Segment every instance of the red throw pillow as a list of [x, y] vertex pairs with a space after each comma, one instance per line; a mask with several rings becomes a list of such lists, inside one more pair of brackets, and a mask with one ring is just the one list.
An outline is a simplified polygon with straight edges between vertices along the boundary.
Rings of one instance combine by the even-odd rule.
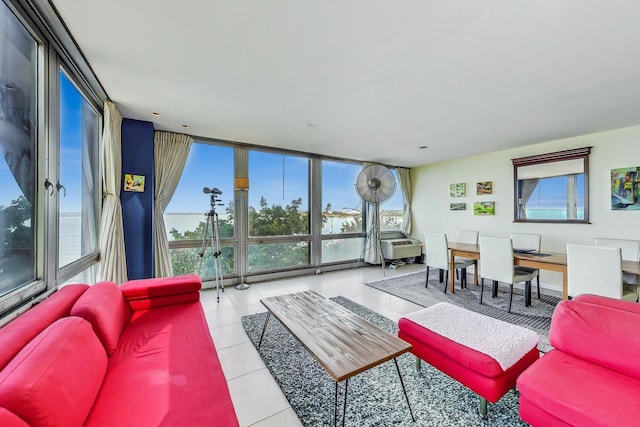
[[121, 333], [129, 321], [131, 316], [131, 311], [119, 288], [114, 282], [104, 282], [100, 282], [92, 286], [80, 297], [71, 310], [71, 315], [81, 317], [89, 322], [106, 350], [108, 356], [111, 356], [116, 350]]
[[0, 405], [18, 416], [31, 426], [82, 426], [91, 409], [102, 383], [107, 368], [107, 358], [103, 347], [94, 333], [89, 323], [79, 317], [67, 317], [54, 322], [31, 341], [16, 356], [0, 373]]

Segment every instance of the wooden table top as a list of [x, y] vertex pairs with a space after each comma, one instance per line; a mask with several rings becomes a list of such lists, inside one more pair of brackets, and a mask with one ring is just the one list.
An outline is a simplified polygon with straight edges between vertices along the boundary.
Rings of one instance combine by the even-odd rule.
[[[527, 261], [540, 264], [549, 264], [561, 266], [567, 266], [567, 260], [566, 253], [562, 253], [545, 251], [541, 251], [541, 254], [531, 253], [518, 253], [514, 252], [514, 260]], [[479, 245], [453, 242], [449, 242], [448, 245], [450, 250], [467, 253], [468, 256], [476, 255], [479, 259]], [[636, 274], [640, 274], [640, 263], [633, 261], [622, 260], [622, 268], [624, 272]]]
[[261, 303], [296, 337], [325, 370], [337, 381], [344, 380], [404, 353], [412, 349], [410, 344], [383, 330], [336, 303], [323, 297], [314, 291], [306, 291], [261, 299]]

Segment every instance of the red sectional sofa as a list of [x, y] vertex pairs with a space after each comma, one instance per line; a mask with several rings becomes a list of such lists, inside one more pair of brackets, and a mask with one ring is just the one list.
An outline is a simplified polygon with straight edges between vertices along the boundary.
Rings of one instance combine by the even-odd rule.
[[534, 426], [637, 426], [639, 422], [640, 392], [640, 304], [592, 295], [580, 295], [572, 300], [559, 303], [554, 312], [550, 332], [550, 342], [554, 349], [538, 360], [518, 377], [517, 386], [520, 392], [520, 417]]
[[0, 427], [21, 426], [237, 426], [238, 422], [226, 383], [199, 299], [201, 284], [199, 276], [190, 275], [172, 278], [137, 280], [118, 286], [111, 282], [101, 282], [90, 287], [86, 285], [66, 286], [0, 330]]

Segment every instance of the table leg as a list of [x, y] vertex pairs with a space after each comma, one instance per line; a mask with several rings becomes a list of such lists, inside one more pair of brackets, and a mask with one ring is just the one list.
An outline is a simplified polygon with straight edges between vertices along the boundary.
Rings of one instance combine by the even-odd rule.
[[334, 426], [337, 426], [337, 421], [338, 401], [338, 383], [336, 380], [335, 384], [335, 388], [334, 411]]
[[449, 271], [450, 281], [450, 292], [453, 293], [455, 292], [455, 288], [454, 284], [455, 280], [455, 258], [454, 251], [450, 251], [450, 261], [449, 265], [450, 273]]
[[268, 310], [267, 314], [262, 330], [259, 342], [257, 348], [259, 349], [261, 345], [266, 328], [268, 320], [269, 320], [271, 312], [269, 311]]
[[345, 381], [345, 390], [343, 408], [343, 415], [342, 426], [344, 427], [346, 418], [346, 411], [347, 401], [348, 381], [348, 377]]
[[408, 405], [411, 417], [412, 417], [413, 422], [415, 422], [415, 419], [412, 410], [404, 384], [397, 360], [397, 358], [393, 358], [399, 377], [400, 381], [406, 401]]
[[478, 281], [478, 263], [476, 259], [474, 262], [474, 282], [475, 286], [478, 286], [479, 282]]

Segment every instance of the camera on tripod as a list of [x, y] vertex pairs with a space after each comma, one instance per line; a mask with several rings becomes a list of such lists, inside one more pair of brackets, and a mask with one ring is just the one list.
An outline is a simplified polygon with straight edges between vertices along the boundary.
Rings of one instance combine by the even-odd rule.
[[215, 188], [204, 187], [202, 191], [203, 191], [204, 194], [210, 194], [211, 199], [210, 203], [211, 203], [212, 212], [215, 213], [215, 206], [224, 206], [224, 204], [219, 202], [222, 202], [222, 200], [219, 196], [223, 193], [220, 189], [213, 187]]

